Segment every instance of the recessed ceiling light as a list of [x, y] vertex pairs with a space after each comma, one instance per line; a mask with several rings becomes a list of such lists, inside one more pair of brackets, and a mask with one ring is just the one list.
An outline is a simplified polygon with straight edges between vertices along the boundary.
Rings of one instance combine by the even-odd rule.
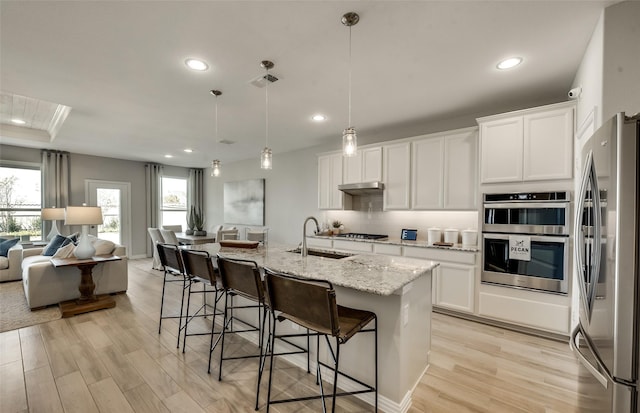
[[185, 148], [184, 151], [184, 152], [188, 153], [192, 153], [193, 151], [193, 150], [189, 148]]
[[13, 119], [11, 119], [11, 122], [19, 125], [23, 125], [27, 123], [24, 120], [16, 118]]
[[497, 68], [501, 70], [504, 70], [512, 68], [522, 63], [523, 59], [520, 57], [513, 57], [504, 60], [497, 64]]
[[190, 68], [194, 70], [201, 71], [206, 71], [209, 67], [207, 63], [205, 61], [193, 58], [190, 58], [185, 61], [186, 65]]
[[324, 115], [320, 114], [317, 114], [312, 116], [312, 120], [318, 122], [324, 121], [328, 118]]
[[166, 158], [172, 158], [173, 156], [174, 155], [167, 154], [163, 156]]

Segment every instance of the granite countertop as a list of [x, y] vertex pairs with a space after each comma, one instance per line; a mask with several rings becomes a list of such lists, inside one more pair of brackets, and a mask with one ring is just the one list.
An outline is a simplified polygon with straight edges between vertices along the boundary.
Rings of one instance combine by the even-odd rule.
[[470, 246], [459, 244], [455, 244], [451, 247], [443, 246], [437, 246], [428, 244], [427, 241], [422, 240], [412, 241], [402, 240], [398, 238], [391, 238], [380, 240], [374, 240], [350, 238], [324, 235], [307, 235], [307, 237], [312, 238], [339, 240], [359, 242], [383, 244], [407, 246], [425, 248], [429, 248], [451, 250], [467, 252], [477, 252], [480, 250], [476, 245]]
[[266, 267], [272, 270], [305, 278], [328, 280], [335, 285], [378, 295], [387, 296], [401, 291], [404, 286], [438, 266], [437, 262], [409, 258], [367, 254], [360, 255], [356, 254], [342, 259], [336, 259], [313, 256], [302, 257], [299, 253], [287, 252], [296, 247], [276, 246], [270, 245], [266, 248], [261, 246], [256, 249], [230, 248], [222, 247], [218, 244], [202, 244], [189, 246], [190, 249], [203, 250], [214, 256], [219, 253], [223, 257], [253, 260], [261, 267]]

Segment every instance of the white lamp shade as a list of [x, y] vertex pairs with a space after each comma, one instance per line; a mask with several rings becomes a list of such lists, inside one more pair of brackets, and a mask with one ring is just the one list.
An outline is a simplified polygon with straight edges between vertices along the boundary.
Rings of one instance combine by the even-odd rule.
[[61, 220], [65, 219], [65, 209], [63, 208], [57, 208], [54, 207], [50, 208], [43, 208], [41, 211], [41, 216], [42, 220], [48, 221], [52, 221]]
[[100, 207], [76, 206], [67, 206], [65, 213], [65, 225], [101, 225], [103, 222], [102, 211]]

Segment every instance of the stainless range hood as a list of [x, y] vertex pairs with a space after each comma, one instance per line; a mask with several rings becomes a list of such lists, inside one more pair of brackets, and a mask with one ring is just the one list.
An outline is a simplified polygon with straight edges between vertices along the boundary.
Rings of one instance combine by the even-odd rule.
[[355, 183], [338, 185], [339, 190], [348, 194], [356, 196], [371, 195], [381, 195], [384, 188], [384, 183], [379, 181], [373, 181], [375, 182]]

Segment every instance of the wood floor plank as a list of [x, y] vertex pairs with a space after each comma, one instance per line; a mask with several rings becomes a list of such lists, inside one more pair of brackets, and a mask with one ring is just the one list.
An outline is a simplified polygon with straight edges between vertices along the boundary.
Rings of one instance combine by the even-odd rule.
[[135, 411], [137, 413], [168, 413], [169, 411], [160, 398], [156, 395], [148, 384], [145, 383], [124, 392], [124, 394], [128, 401]]
[[20, 340], [22, 356], [24, 371], [28, 371], [46, 366], [48, 367], [48, 362], [49, 362], [42, 337], [39, 333], [37, 334], [32, 334], [24, 335], [20, 334]]
[[144, 383], [143, 379], [138, 373], [131, 363], [126, 358], [126, 354], [121, 353], [115, 345], [103, 348], [97, 354], [100, 359], [109, 372], [109, 373], [119, 387], [124, 391], [132, 389]]
[[61, 413], [64, 411], [59, 397], [55, 381], [49, 365], [47, 365], [25, 372], [25, 377], [27, 396], [30, 413]]
[[175, 413], [204, 413], [204, 411], [186, 392], [182, 391], [171, 396], [164, 400], [164, 404], [166, 405], [170, 412]]
[[79, 370], [55, 379], [61, 400], [65, 413], [97, 413], [99, 411]]
[[122, 413], [134, 413], [133, 409], [120, 389], [113, 379], [110, 377], [100, 381], [89, 385], [89, 389], [98, 407], [101, 412], [106, 412], [108, 411]]
[[167, 398], [181, 391], [182, 390], [168, 374], [143, 350], [139, 350], [132, 353], [128, 353], [126, 357], [158, 397], [160, 397], [163, 401]]
[[21, 360], [17, 360], [0, 365], [0, 412], [17, 412], [26, 411], [27, 407], [27, 399], [25, 389], [24, 375]]
[[18, 330], [13, 330], [0, 333], [0, 366], [8, 363], [12, 363], [21, 359], [22, 358], [20, 346], [20, 339]]
[[102, 380], [110, 376], [109, 372], [102, 362], [98, 354], [103, 350], [96, 350], [87, 342], [73, 344], [69, 349], [70, 353], [72, 354], [77, 365], [84, 379], [86, 384], [91, 384]]

